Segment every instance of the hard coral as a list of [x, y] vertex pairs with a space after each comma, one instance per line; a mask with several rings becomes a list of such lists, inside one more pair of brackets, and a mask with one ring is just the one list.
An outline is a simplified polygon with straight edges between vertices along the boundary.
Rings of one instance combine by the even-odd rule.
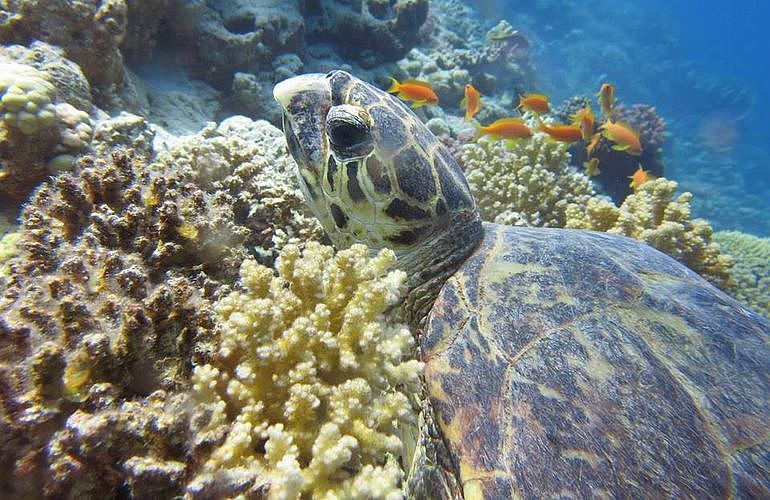
[[616, 120], [628, 123], [634, 130], [638, 132], [640, 141], [644, 149], [649, 150], [656, 153], [660, 151], [666, 139], [666, 122], [657, 112], [653, 106], [642, 104], [637, 104], [630, 106], [625, 106], [619, 105], [616, 109]]
[[483, 218], [500, 224], [548, 227], [563, 227], [566, 222], [565, 212], [569, 204], [583, 207], [594, 193], [588, 178], [571, 167], [565, 145], [549, 141], [546, 135], [537, 133], [530, 139], [520, 141], [510, 146], [501, 141], [480, 140], [473, 144], [466, 145], [462, 159], [469, 185], [475, 197]]
[[[290, 197], [302, 198], [287, 181], [290, 162], [281, 133], [270, 125], [241, 118], [224, 122], [176, 145], [152, 164], [119, 150], [107, 158], [84, 157], [77, 164], [77, 174], [63, 174], [38, 189], [23, 213], [17, 254], [6, 262], [8, 274], [0, 314], [0, 492], [12, 496], [40, 496], [42, 487], [51, 496], [115, 496], [127, 487], [133, 497], [144, 491], [179, 494], [186, 472], [179, 467], [192, 461], [185, 447], [187, 427], [180, 415], [182, 392], [188, 383], [193, 364], [205, 363], [213, 351], [216, 322], [209, 301], [226, 293], [237, 275], [238, 265], [253, 247], [264, 243], [263, 258], [290, 238], [308, 234], [286, 221], [296, 215]], [[288, 233], [273, 229], [285, 223]]]
[[200, 412], [193, 424], [198, 447], [214, 446], [213, 451], [187, 490], [193, 497], [228, 496], [269, 491], [270, 498], [296, 498], [301, 494], [319, 498], [400, 498], [398, 456], [403, 448], [396, 429], [399, 423], [413, 423], [414, 415], [407, 393], [418, 390], [421, 362], [404, 360], [412, 350], [412, 336], [406, 327], [386, 323], [384, 313], [398, 302], [405, 273], [393, 270], [395, 255], [387, 249], [370, 258], [366, 246], [356, 245], [335, 255], [332, 248], [310, 242], [302, 253], [295, 245], [286, 246], [277, 262], [278, 275], [249, 259], [241, 266], [241, 289], [218, 302], [216, 309], [223, 319], [221, 344], [214, 362], [194, 369], [194, 392]]
[[62, 48], [68, 58], [76, 62], [82, 69], [91, 84], [107, 93], [114, 91], [114, 87], [120, 87], [124, 84], [125, 72], [119, 46], [125, 34], [127, 14], [124, 0], [84, 0], [75, 2], [64, 0], [41, 1], [37, 0], [18, 0], [4, 3], [4, 15], [7, 21], [0, 24], [0, 43], [26, 43], [34, 39], [40, 40]]
[[737, 283], [734, 296], [746, 306], [770, 319], [770, 238], [761, 238], [748, 234], [736, 231], [718, 231], [713, 234], [713, 241], [718, 244], [720, 248], [734, 258], [735, 264], [731, 272]]
[[[627, 180], [640, 165], [653, 175], [659, 177], [664, 175], [664, 166], [662, 162], [662, 147], [666, 137], [665, 131], [666, 125], [665, 120], [658, 115], [654, 107], [642, 104], [638, 104], [627, 107], [620, 105], [616, 107], [614, 119], [624, 123], [639, 134], [642, 152], [638, 157], [625, 152], [612, 149], [612, 142], [602, 136], [590, 156], [599, 160], [600, 173], [594, 179], [605, 193], [618, 203], [622, 202], [632, 191]], [[569, 122], [572, 115], [579, 109], [592, 104], [589, 98], [582, 96], [578, 96], [567, 99], [555, 113], [562, 122]], [[586, 149], [587, 141], [578, 141], [569, 148], [573, 165], [580, 169], [588, 158]], [[597, 122], [597, 128], [602, 124]]]
[[730, 290], [735, 286], [729, 273], [734, 261], [720, 251], [719, 246], [711, 242], [712, 228], [706, 220], [691, 218], [690, 203], [693, 196], [689, 193], [683, 193], [675, 197], [677, 183], [662, 177], [645, 183], [632, 195], [628, 196], [619, 208], [610, 202], [599, 198], [591, 198], [586, 205], [572, 204], [566, 210], [566, 227], [597, 230], [627, 236], [644, 242], [671, 256], [723, 289]]
[[253, 72], [270, 69], [272, 60], [281, 53], [300, 52], [304, 49], [304, 23], [297, 0], [243, 0], [235, 1], [213, 0], [195, 0], [178, 3], [169, 16], [169, 23], [172, 35], [170, 42], [188, 48], [191, 55], [185, 62], [193, 72], [217, 88], [225, 89], [229, 86], [236, 71]]
[[[149, 181], [148, 172], [118, 153], [110, 162], [85, 158], [79, 178], [66, 173], [38, 190], [23, 214], [18, 256], [8, 260], [8, 281], [0, 307], [0, 368], [0, 429], [3, 435], [0, 490], [13, 495], [39, 495], [41, 486], [48, 495], [113, 495], [126, 478], [115, 470], [136, 453], [162, 458], [150, 435], [170, 431], [148, 415], [147, 432], [134, 428], [133, 433], [142, 437], [139, 442], [125, 443], [117, 419], [100, 414], [110, 406], [93, 401], [95, 388], [107, 383], [118, 401], [133, 399], [141, 408], [143, 399], [156, 389], [174, 390], [188, 378], [193, 361], [206, 361], [214, 327], [213, 312], [193, 281], [192, 272], [176, 272], [173, 247], [185, 237], [176, 235], [183, 224], [167, 192], [157, 207], [143, 204], [142, 180]], [[82, 455], [68, 459], [54, 444], [63, 435], [57, 430], [79, 411], [82, 419], [107, 419], [99, 429], [69, 433], [67, 454]], [[107, 459], [100, 453], [90, 453], [89, 438], [96, 443], [116, 442]]]
[[81, 74], [49, 46], [36, 42], [30, 48], [14, 46], [0, 48], [0, 193], [2, 197], [2, 208], [15, 210], [33, 188], [49, 174], [72, 169], [74, 156], [87, 150], [91, 138], [92, 123], [88, 113], [75, 107], [72, 103], [91, 108], [87, 92], [88, 86]]

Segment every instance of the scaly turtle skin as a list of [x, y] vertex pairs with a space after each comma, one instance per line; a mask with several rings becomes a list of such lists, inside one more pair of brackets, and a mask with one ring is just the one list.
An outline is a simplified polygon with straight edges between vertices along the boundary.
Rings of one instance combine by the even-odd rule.
[[407, 491], [412, 497], [499, 498], [545, 496], [662, 497], [770, 497], [770, 325], [673, 259], [639, 242], [622, 237], [584, 231], [482, 225], [462, 173], [445, 149], [400, 101], [340, 70], [324, 75], [303, 75], [278, 84], [273, 94], [284, 109], [284, 131], [310, 205], [338, 247], [360, 241], [374, 248], [393, 247], [411, 279], [403, 313], [418, 334], [421, 358], [426, 362], [421, 435], [413, 457]]

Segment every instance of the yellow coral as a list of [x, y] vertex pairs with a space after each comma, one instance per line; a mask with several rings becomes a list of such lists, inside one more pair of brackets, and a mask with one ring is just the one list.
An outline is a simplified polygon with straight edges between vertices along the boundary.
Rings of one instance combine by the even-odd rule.
[[566, 145], [548, 140], [547, 135], [538, 133], [530, 139], [508, 146], [504, 142], [483, 140], [465, 146], [462, 161], [465, 166], [467, 180], [476, 200], [483, 219], [506, 225], [549, 227], [563, 227], [565, 220], [565, 210], [571, 204], [582, 206], [595, 194], [588, 178], [571, 167]]
[[217, 475], [249, 476], [254, 483], [270, 483], [270, 497], [287, 500], [308, 493], [314, 498], [399, 498], [401, 473], [396, 458], [402, 451], [397, 424], [414, 424], [415, 418], [407, 393], [419, 390], [420, 361], [404, 360], [412, 351], [413, 339], [407, 327], [387, 324], [383, 314], [400, 300], [405, 273], [393, 269], [396, 256], [387, 249], [370, 258], [366, 246], [356, 245], [335, 255], [332, 248], [311, 242], [302, 253], [297, 245], [285, 246], [277, 263], [278, 275], [248, 259], [241, 267], [241, 291], [233, 292], [218, 303], [217, 310], [224, 324], [217, 362], [195, 368], [193, 376], [195, 398], [210, 413], [202, 432], [225, 428], [228, 435], [222, 445], [215, 449], [190, 488], [194, 490]]
[[17, 129], [26, 135], [35, 134], [38, 130], [54, 126], [56, 122], [56, 111], [52, 103], [52, 97], [55, 91], [54, 87], [48, 82], [40, 72], [28, 65], [9, 63], [1, 63], [0, 68], [0, 116], [6, 125]]
[[736, 231], [719, 231], [714, 233], [713, 239], [721, 248], [735, 259], [735, 265], [731, 271], [738, 285], [733, 295], [746, 306], [770, 319], [770, 238], [762, 238]]
[[589, 229], [627, 236], [644, 242], [673, 257], [708, 279], [721, 288], [731, 290], [735, 284], [729, 272], [734, 262], [729, 256], [721, 253], [719, 247], [711, 242], [712, 229], [708, 222], [702, 219], [691, 219], [690, 203], [693, 196], [687, 192], [675, 197], [677, 183], [663, 177], [642, 184], [636, 192], [628, 197], [619, 208], [607, 200], [592, 198], [584, 207], [573, 203], [566, 211], [566, 227], [571, 228]]

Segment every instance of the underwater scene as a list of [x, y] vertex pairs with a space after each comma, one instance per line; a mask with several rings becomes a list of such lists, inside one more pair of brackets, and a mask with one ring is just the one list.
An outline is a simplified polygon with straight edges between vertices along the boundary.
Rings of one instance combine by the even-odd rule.
[[0, 499], [228, 499], [770, 498], [770, 75], [767, 2], [503, 0], [0, 0]]

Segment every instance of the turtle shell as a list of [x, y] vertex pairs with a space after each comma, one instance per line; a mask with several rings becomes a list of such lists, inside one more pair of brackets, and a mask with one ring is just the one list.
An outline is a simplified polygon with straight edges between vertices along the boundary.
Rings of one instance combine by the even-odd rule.
[[430, 401], [466, 498], [594, 496], [707, 498], [732, 496], [767, 498], [770, 494], [770, 324], [668, 256], [634, 240], [602, 233], [538, 228], [516, 228], [485, 223], [485, 238], [476, 251], [444, 285], [429, 315], [420, 343]]

